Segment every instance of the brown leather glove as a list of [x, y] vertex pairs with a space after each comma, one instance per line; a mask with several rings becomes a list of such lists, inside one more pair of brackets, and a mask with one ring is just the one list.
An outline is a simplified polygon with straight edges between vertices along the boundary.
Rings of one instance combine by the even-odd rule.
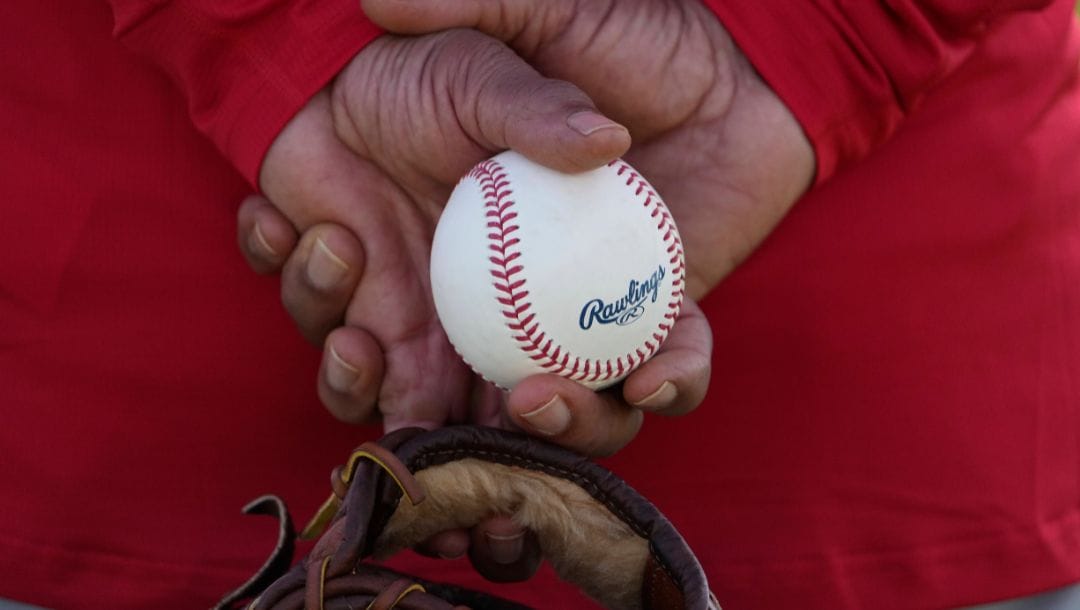
[[649, 502], [611, 472], [578, 454], [527, 436], [489, 428], [459, 426], [427, 432], [418, 429], [400, 430], [356, 449], [345, 466], [335, 469], [332, 479], [334, 494], [304, 532], [313, 535], [326, 528], [312, 552], [290, 570], [295, 535], [284, 505], [274, 496], [263, 496], [245, 507], [245, 512], [277, 515], [281, 522], [278, 548], [258, 573], [219, 603], [218, 608], [239, 608], [241, 601], [258, 595], [248, 608], [471, 608], [516, 609], [524, 606], [485, 594], [405, 576], [364, 560], [380, 559], [417, 544], [439, 531], [472, 526], [490, 514], [506, 514], [535, 534], [543, 554], [559, 575], [607, 607], [650, 610], [669, 609], [720, 610], [697, 559], [671, 523]]

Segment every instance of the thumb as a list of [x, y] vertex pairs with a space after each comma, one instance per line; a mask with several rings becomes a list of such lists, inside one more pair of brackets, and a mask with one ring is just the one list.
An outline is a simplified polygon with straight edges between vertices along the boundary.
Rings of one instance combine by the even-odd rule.
[[502, 43], [472, 30], [454, 30], [445, 34], [445, 47], [438, 57], [449, 64], [439, 73], [449, 75], [444, 83], [461, 127], [470, 137], [491, 150], [513, 149], [534, 161], [558, 170], [572, 172], [595, 168], [625, 153], [631, 144], [627, 128], [601, 114], [587, 95], [571, 83], [544, 77]]

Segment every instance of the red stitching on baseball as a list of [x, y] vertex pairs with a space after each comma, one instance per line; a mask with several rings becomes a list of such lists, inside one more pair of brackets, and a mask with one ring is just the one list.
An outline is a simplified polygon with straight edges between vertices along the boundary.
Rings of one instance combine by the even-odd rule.
[[680, 308], [684, 267], [682, 242], [673, 229], [674, 223], [669, 212], [645, 180], [620, 159], [607, 164], [614, 167], [618, 176], [626, 175], [626, 186], [633, 187], [635, 196], [641, 197], [643, 207], [651, 209], [650, 218], [659, 218], [657, 229], [672, 256], [669, 261], [672, 266], [672, 296], [662, 322], [658, 324], [651, 337], [655, 342], [646, 339], [641, 347], [623, 357], [595, 361], [574, 356], [539, 329], [525, 285], [524, 264], [512, 265], [522, 254], [513, 248], [521, 241], [511, 235], [521, 228], [511, 223], [519, 215], [512, 209], [515, 204], [506, 170], [497, 161], [489, 160], [476, 165], [468, 175], [478, 181], [485, 200], [484, 204], [490, 251], [497, 254], [490, 256], [492, 284], [501, 295], [497, 297], [507, 324], [522, 351], [549, 373], [558, 374], [573, 380], [594, 382], [628, 374], [654, 354], [665, 339]]

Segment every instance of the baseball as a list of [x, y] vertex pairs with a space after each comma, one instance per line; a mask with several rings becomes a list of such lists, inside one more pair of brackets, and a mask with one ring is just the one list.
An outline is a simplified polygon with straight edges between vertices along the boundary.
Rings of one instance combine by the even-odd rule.
[[526, 377], [538, 373], [558, 374], [596, 390], [617, 383], [657, 352], [676, 318], [684, 295], [684, 264], [681, 240], [669, 211], [649, 183], [627, 163], [617, 160], [599, 169], [577, 174], [565, 174], [543, 167], [510, 150], [477, 165], [458, 183], [441, 216], [434, 235], [431, 259], [431, 282], [437, 314], [453, 346], [478, 375], [508, 390]]

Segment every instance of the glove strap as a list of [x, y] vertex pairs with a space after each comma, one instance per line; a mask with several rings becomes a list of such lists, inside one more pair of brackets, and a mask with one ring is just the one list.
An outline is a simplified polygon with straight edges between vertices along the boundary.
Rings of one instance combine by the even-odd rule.
[[301, 532], [299, 536], [300, 540], [314, 540], [324, 533], [326, 528], [338, 511], [349, 485], [353, 479], [359, 462], [366, 459], [375, 463], [394, 481], [411, 504], [418, 505], [426, 498], [426, 492], [408, 469], [394, 453], [371, 441], [364, 443], [355, 449], [344, 467], [335, 468], [331, 477], [333, 492]]

